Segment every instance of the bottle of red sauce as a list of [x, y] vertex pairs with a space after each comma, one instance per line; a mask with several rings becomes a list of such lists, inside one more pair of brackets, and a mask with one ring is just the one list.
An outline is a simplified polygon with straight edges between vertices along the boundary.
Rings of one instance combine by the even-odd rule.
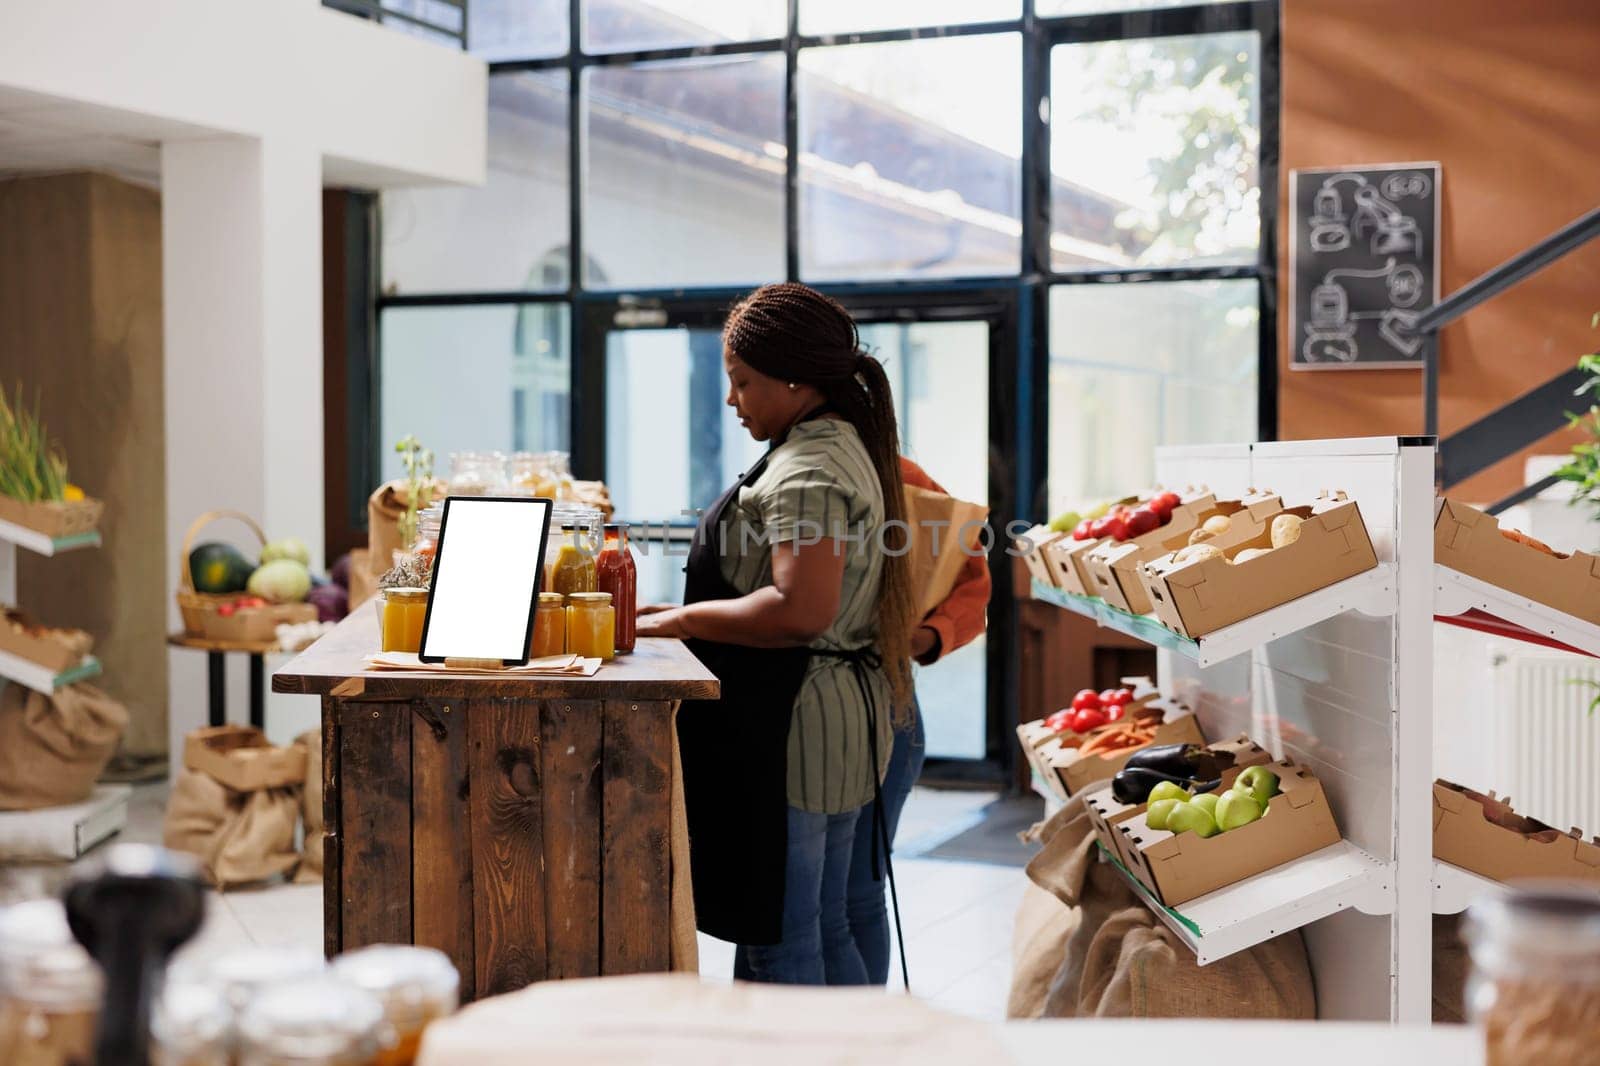
[[630, 652], [635, 648], [637, 607], [637, 568], [627, 540], [626, 526], [609, 524], [604, 527], [604, 543], [596, 562], [596, 592], [610, 592], [615, 613], [615, 647], [618, 652]]

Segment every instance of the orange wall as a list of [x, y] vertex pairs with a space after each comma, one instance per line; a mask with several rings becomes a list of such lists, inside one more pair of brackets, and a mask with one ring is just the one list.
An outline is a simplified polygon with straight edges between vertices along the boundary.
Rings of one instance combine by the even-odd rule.
[[[1600, 202], [1600, 0], [1284, 0], [1282, 28], [1282, 184], [1280, 203], [1280, 308], [1288, 308], [1287, 192], [1290, 169], [1351, 164], [1438, 160], [1442, 165], [1442, 294], [1448, 294]], [[1446, 435], [1573, 364], [1578, 354], [1600, 348], [1589, 318], [1600, 309], [1600, 240], [1468, 314], [1441, 334], [1440, 432]], [[1289, 372], [1286, 310], [1280, 316], [1279, 432], [1284, 439], [1421, 432], [1421, 373], [1402, 370]], [[1455, 490], [1465, 499], [1494, 499], [1523, 484], [1521, 458], [1499, 464]], [[1564, 452], [1571, 441], [1565, 432], [1548, 438], [1530, 452]]]

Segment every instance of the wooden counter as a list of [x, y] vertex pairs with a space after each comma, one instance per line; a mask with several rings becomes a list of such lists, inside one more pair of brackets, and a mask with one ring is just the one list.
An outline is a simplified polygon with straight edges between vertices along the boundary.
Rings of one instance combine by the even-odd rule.
[[449, 953], [461, 975], [464, 1002], [545, 979], [668, 970], [670, 965], [671, 810], [673, 721], [679, 700], [719, 696], [717, 679], [677, 640], [645, 639], [590, 678], [532, 678], [368, 670], [363, 660], [379, 646], [376, 613], [366, 605], [273, 675], [273, 691], [322, 696], [325, 946], [329, 955], [373, 943], [417, 943]]

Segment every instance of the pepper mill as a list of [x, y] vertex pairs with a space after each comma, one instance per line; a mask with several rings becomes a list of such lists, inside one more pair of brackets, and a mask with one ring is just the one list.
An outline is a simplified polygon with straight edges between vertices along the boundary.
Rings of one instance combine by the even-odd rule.
[[111, 848], [97, 869], [70, 882], [63, 895], [71, 933], [99, 963], [105, 975], [105, 1002], [96, 1027], [94, 1060], [97, 1066], [150, 1066], [150, 1018], [170, 956], [198, 930], [204, 917], [204, 890], [197, 863], [189, 856], [146, 845], [122, 844]]

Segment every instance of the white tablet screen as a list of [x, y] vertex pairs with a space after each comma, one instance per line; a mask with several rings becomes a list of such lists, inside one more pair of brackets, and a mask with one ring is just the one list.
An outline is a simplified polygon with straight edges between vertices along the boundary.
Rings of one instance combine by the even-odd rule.
[[421, 659], [436, 662], [448, 658], [472, 658], [524, 662], [538, 589], [552, 501], [534, 498], [451, 497], [446, 500], [428, 610], [422, 638]]

